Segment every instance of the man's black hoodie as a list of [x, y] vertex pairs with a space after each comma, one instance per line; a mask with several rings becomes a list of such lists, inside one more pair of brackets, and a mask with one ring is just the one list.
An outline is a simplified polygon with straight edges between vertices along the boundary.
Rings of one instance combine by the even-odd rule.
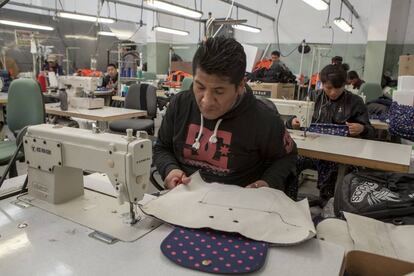
[[182, 169], [188, 177], [199, 169], [203, 179], [209, 182], [217, 182], [242, 186], [246, 186], [258, 180], [264, 180], [273, 188], [284, 190], [288, 176], [295, 174], [297, 151], [296, 145], [286, 130], [282, 121], [277, 113], [262, 101], [255, 98], [250, 89], [247, 85], [246, 90], [237, 103], [231, 110], [217, 120], [208, 120], [202, 117], [191, 87], [189, 91], [181, 92], [172, 99], [162, 123], [158, 135], [158, 139], [154, 148], [154, 161], [162, 177], [165, 178], [172, 169]]

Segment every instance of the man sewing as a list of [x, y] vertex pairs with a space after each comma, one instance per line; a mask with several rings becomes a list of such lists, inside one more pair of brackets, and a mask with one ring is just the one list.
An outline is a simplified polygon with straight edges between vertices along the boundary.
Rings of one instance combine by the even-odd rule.
[[365, 81], [361, 79], [356, 71], [349, 71], [348, 74], [348, 84], [351, 85], [352, 85], [352, 89], [358, 89], [358, 91], [364, 82], [365, 84]]
[[56, 54], [49, 54], [47, 58], [46, 62], [43, 67], [43, 71], [49, 72], [53, 72], [57, 75], [63, 75], [63, 71], [61, 66], [58, 63], [58, 58]]
[[241, 44], [230, 38], [219, 37], [207, 39], [197, 50], [193, 59], [193, 68], [194, 82], [190, 89], [176, 95], [171, 101], [158, 133], [158, 139], [154, 148], [154, 160], [167, 188], [171, 189], [180, 184], [190, 182], [189, 176], [199, 170], [202, 177], [208, 182], [217, 182], [251, 188], [270, 187], [286, 191], [289, 182], [295, 177], [297, 150], [294, 142], [285, 128], [278, 114], [262, 101], [255, 98], [250, 88], [245, 85], [246, 54]]
[[102, 85], [102, 87], [104, 87], [108, 89], [108, 90], [112, 90], [116, 91], [117, 89], [118, 73], [117, 68], [115, 64], [108, 64], [107, 67], [107, 73], [103, 80]]
[[[375, 130], [370, 123], [367, 109], [361, 97], [345, 90], [345, 85], [347, 81], [347, 74], [341, 65], [328, 65], [320, 72], [320, 77], [323, 87], [323, 91], [317, 91], [312, 96], [315, 103], [314, 113], [312, 119], [312, 123], [321, 123], [339, 125], [344, 125], [348, 126], [349, 132], [349, 136], [363, 138], [367, 139], [374, 138], [375, 134]], [[332, 196], [334, 191], [336, 175], [336, 167], [331, 164], [318, 162], [315, 166], [315, 160], [304, 159], [300, 159], [298, 163], [298, 173], [307, 168], [312, 169], [317, 168], [319, 173], [318, 178], [318, 185], [320, 189], [322, 198], [328, 198]], [[300, 129], [300, 122], [297, 117], [293, 117], [286, 122], [287, 128]], [[329, 172], [324, 172], [322, 168], [329, 168]]]

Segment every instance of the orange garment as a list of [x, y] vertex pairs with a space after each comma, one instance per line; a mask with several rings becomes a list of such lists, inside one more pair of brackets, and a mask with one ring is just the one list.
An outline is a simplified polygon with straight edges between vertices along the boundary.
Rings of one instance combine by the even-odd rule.
[[312, 86], [316, 86], [317, 81], [321, 80], [319, 78], [319, 73], [316, 73], [312, 75], [311, 78], [311, 84]]
[[263, 59], [265, 60], [261, 60], [256, 63], [254, 68], [253, 71], [253, 72], [259, 69], [264, 68], [268, 69], [270, 68], [272, 64], [272, 60], [270, 59]]
[[192, 77], [192, 75], [188, 73], [181, 71], [174, 71], [167, 77], [167, 81], [165, 82], [165, 86], [166, 85], [173, 88], [178, 87], [182, 86], [181, 85], [182, 80], [186, 77]]
[[103, 76], [103, 73], [100, 71], [88, 69], [80, 69], [76, 71], [79, 76], [92, 77], [99, 77]]

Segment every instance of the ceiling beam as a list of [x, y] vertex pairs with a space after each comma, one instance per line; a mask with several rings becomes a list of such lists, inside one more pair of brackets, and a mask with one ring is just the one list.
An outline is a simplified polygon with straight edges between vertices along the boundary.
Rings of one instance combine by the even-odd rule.
[[183, 18], [197, 22], [202, 22], [202, 20], [201, 19], [197, 19], [190, 17], [185, 16], [170, 12], [159, 10], [148, 6], [137, 4], [135, 4], [128, 2], [116, 0], [104, 0], [107, 2], [125, 6], [137, 8], [155, 12], [162, 14], [178, 17]]
[[349, 0], [343, 0], [343, 2], [353, 14], [357, 20], [358, 18], [359, 20], [359, 16], [360, 17], [358, 13], [350, 2]]
[[[42, 6], [38, 6], [36, 5], [23, 3], [11, 1], [11, 2], [8, 3], [8, 5], [11, 5], [23, 7], [36, 9], [50, 12], [54, 13], [61, 12], [72, 12], [60, 9], [50, 8]], [[111, 18], [115, 20], [115, 21], [122, 22], [131, 23], [135, 24], [139, 24], [139, 22], [137, 22], [129, 20], [120, 19], [116, 18]], [[97, 15], [86, 14], [83, 14], [81, 15], [95, 16]], [[144, 26], [147, 24], [143, 23], [141, 24]], [[3, 7], [6, 8], [7, 8], [7, 6]], [[105, 16], [100, 16], [103, 17]]]

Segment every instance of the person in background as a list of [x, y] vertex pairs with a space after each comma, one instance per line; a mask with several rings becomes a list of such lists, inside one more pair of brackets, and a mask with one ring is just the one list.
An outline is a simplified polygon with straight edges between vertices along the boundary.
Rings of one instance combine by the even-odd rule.
[[343, 58], [340, 56], [334, 56], [331, 60], [331, 64], [334, 65], [341, 65], [343, 61]]
[[285, 70], [289, 70], [290, 71], [286, 65], [280, 59], [280, 52], [278, 51], [274, 51], [271, 53], [271, 57], [272, 63], [270, 67], [270, 69], [274, 70], [276, 72]]
[[[321, 71], [320, 77], [323, 87], [323, 91], [317, 91], [312, 96], [315, 103], [314, 113], [312, 119], [312, 123], [320, 123], [340, 125], [347, 125], [349, 129], [349, 136], [370, 139], [375, 138], [375, 131], [370, 122], [367, 108], [361, 97], [345, 90], [345, 86], [347, 79], [347, 74], [341, 65], [328, 65]], [[322, 199], [328, 199], [333, 196], [337, 173], [337, 166], [333, 163], [305, 158], [301, 158], [297, 165], [298, 173], [305, 169], [318, 169], [318, 185]], [[286, 122], [287, 128], [300, 129], [300, 122], [297, 117], [292, 117]]]
[[352, 85], [352, 89], [360, 89], [361, 85], [366, 82], [361, 79], [360, 78], [356, 71], [349, 71], [348, 74], [347, 79], [347, 83], [350, 85]]
[[190, 175], [198, 171], [206, 182], [217, 182], [251, 188], [269, 187], [288, 192], [290, 188], [289, 183], [294, 183], [294, 190], [297, 186], [295, 181], [297, 150], [296, 145], [290, 136], [276, 110], [254, 96], [249, 86], [245, 85], [246, 56], [242, 44], [231, 38], [218, 37], [206, 39], [197, 50], [192, 62], [194, 81], [189, 90], [181, 92], [173, 97], [162, 122], [154, 149], [154, 161], [168, 189], [172, 189], [180, 184], [188, 184]]
[[107, 65], [107, 71], [106, 76], [103, 78], [102, 87], [108, 88], [106, 89], [110, 90], [114, 90], [114, 93], [117, 89], [118, 83], [117, 85], [118, 79], [118, 71], [116, 65], [111, 63]]
[[47, 58], [46, 62], [43, 67], [43, 71], [50, 72], [55, 72], [56, 75], [63, 75], [63, 71], [61, 66], [58, 63], [58, 58], [56, 54], [49, 54]]
[[336, 56], [331, 59], [331, 65], [340, 65], [345, 72], [348, 72], [350, 68], [350, 67], [347, 63], [343, 63], [343, 58], [340, 56]]

